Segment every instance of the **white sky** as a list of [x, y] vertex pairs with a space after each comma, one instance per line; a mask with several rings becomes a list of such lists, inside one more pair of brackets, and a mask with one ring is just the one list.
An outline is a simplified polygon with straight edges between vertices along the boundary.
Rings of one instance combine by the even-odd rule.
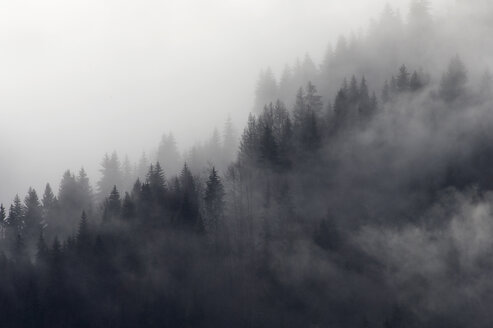
[[[253, 102], [253, 89], [260, 69], [270, 65], [276, 72], [308, 51], [318, 63], [328, 43], [340, 34], [366, 27], [370, 19], [380, 13], [386, 0], [181, 0], [0, 0], [0, 202], [9, 202], [17, 191], [23, 196], [31, 184], [40, 191], [47, 181], [57, 186], [64, 169], [77, 170], [82, 164], [86, 167], [94, 184], [97, 177], [98, 164], [104, 152], [115, 150], [134, 159], [144, 150], [156, 146], [163, 132], [173, 131], [181, 147], [186, 147], [210, 133], [214, 126], [221, 126], [229, 113], [239, 123], [246, 116]], [[455, 0], [433, 0], [434, 7], [439, 9]], [[406, 7], [409, 0], [387, 1], [394, 6]]]

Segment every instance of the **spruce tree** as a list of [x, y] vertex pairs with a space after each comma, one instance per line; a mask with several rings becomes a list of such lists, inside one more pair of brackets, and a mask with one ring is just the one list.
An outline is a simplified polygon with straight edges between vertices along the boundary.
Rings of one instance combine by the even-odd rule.
[[224, 198], [225, 194], [223, 185], [220, 178], [217, 173], [216, 169], [213, 167], [211, 171], [207, 182], [206, 183], [206, 187], [204, 199], [205, 203], [205, 207], [208, 224], [214, 231], [217, 231], [219, 221], [223, 215], [224, 205]]
[[7, 221], [8, 230], [14, 240], [16, 236], [21, 234], [24, 224], [23, 220], [24, 208], [18, 195], [16, 195], [13, 204], [11, 204]]
[[450, 103], [455, 101], [466, 94], [466, 86], [468, 79], [467, 72], [465, 66], [460, 58], [456, 55], [450, 62], [447, 70], [443, 76], [442, 76], [439, 93], [440, 97], [445, 101]]
[[25, 241], [28, 246], [33, 245], [38, 237], [42, 230], [42, 207], [36, 192], [34, 189], [30, 188], [24, 202], [25, 203], [24, 220], [24, 229], [23, 236], [25, 237]]
[[405, 65], [402, 65], [399, 70], [399, 73], [396, 82], [397, 91], [401, 92], [405, 92], [409, 90], [410, 84], [409, 73]]

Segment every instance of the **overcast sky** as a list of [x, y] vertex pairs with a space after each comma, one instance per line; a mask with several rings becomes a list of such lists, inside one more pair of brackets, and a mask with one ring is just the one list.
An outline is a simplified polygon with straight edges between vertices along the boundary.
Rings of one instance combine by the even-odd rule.
[[[182, 149], [205, 137], [215, 126], [221, 126], [229, 113], [239, 125], [252, 107], [254, 86], [260, 69], [271, 66], [277, 74], [286, 63], [309, 52], [318, 63], [328, 43], [340, 34], [366, 27], [370, 19], [382, 11], [386, 0], [159, 0], [89, 0], [85, 1], [59, 0], [0, 0], [0, 201], [9, 202], [17, 191], [23, 196], [30, 184], [40, 190], [47, 181], [57, 185], [64, 169], [78, 170], [82, 165], [89, 171], [93, 184], [97, 178], [98, 164], [104, 152], [116, 150], [135, 159], [141, 152], [157, 145], [162, 133], [173, 131]], [[453, 1], [434, 0], [433, 4], [437, 13]], [[401, 8], [404, 17], [408, 0], [390, 1]]]

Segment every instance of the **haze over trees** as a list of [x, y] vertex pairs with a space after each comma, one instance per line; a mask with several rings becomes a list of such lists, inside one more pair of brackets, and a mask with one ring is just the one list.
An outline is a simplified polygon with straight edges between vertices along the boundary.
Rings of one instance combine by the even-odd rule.
[[[91, 182], [84, 169], [64, 172], [58, 192], [47, 184], [42, 197], [31, 187], [23, 198], [17, 194], [12, 204], [0, 205], [0, 327], [414, 327], [491, 327], [493, 258], [493, 83], [488, 68], [470, 60], [471, 49], [464, 50], [460, 39], [445, 36], [447, 21], [431, 15], [428, 1], [413, 1], [406, 19], [388, 5], [363, 36], [341, 37], [319, 65], [307, 55], [292, 67], [287, 66], [278, 81], [270, 68], [260, 74], [253, 110], [239, 138], [230, 118], [206, 140], [181, 154], [171, 133], [164, 134], [153, 154], [144, 154], [135, 163], [112, 152], [103, 156], [100, 181]], [[436, 50], [437, 43], [447, 46]]]

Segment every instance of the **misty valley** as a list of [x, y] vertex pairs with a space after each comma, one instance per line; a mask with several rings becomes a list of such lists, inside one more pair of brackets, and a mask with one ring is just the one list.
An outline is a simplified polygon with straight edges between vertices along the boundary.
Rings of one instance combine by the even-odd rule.
[[[488, 65], [492, 63], [493, 5], [484, 1], [458, 1], [454, 10], [434, 15], [432, 2], [416, 0], [400, 10], [389, 5], [360, 32], [343, 35], [329, 45], [320, 63], [307, 54], [278, 73], [268, 67], [259, 74], [248, 120], [239, 125], [229, 117], [210, 137], [183, 151], [169, 131], [149, 146], [157, 149], [134, 160], [111, 149], [101, 158], [99, 176], [92, 176], [82, 166], [60, 173], [60, 181], [50, 181], [43, 190], [12, 190], [13, 202], [0, 205], [0, 327], [267, 327], [399, 328], [404, 327], [489, 327], [493, 326], [493, 78]], [[130, 129], [124, 138], [130, 142], [146, 125]], [[200, 124], [202, 117], [189, 117]], [[214, 115], [205, 109], [201, 116]]]

